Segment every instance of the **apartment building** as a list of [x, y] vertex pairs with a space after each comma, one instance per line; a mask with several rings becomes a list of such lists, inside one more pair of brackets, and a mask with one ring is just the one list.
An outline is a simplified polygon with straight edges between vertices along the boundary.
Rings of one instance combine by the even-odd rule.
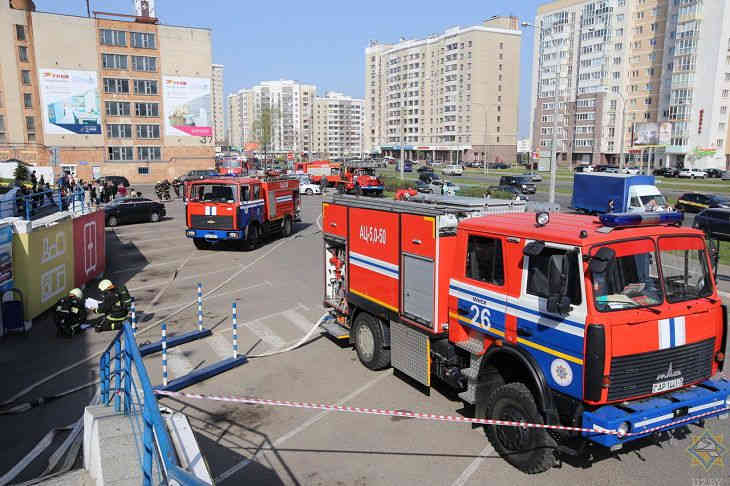
[[224, 82], [224, 66], [220, 64], [211, 64], [211, 74], [212, 72], [211, 83], [212, 106], [214, 141], [215, 145], [222, 145], [226, 142], [223, 98]]
[[[574, 163], [618, 163], [622, 152], [627, 163], [654, 166], [724, 167], [728, 152], [728, 83], [730, 79], [730, 29], [727, 2], [692, 0], [560, 0], [539, 7], [534, 26], [533, 76], [531, 137], [533, 150], [550, 154], [554, 137], [559, 161]], [[695, 81], [701, 77], [709, 84], [698, 91]]]
[[315, 97], [314, 101], [313, 124], [313, 159], [362, 157], [363, 152], [364, 110], [364, 100], [353, 98], [337, 92], [327, 92], [324, 97]]
[[513, 17], [493, 17], [478, 25], [464, 28], [455, 27], [423, 39], [401, 40], [397, 43], [383, 44], [373, 41], [365, 50], [365, 124], [364, 147], [367, 152], [399, 156], [402, 148], [407, 158], [463, 161], [486, 160], [514, 161], [516, 157], [520, 64], [521, 33], [518, 20]]

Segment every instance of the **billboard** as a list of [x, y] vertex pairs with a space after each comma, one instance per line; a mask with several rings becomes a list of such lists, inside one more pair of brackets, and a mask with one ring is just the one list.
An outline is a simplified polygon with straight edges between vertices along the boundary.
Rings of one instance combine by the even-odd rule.
[[81, 287], [91, 280], [100, 276], [104, 273], [106, 255], [105, 250], [104, 210], [100, 210], [73, 218], [74, 260], [74, 286]]
[[211, 83], [209, 78], [177, 77], [163, 76], [163, 98], [165, 122], [165, 136], [192, 136], [209, 137], [213, 135], [211, 123]]
[[663, 122], [659, 124], [659, 145], [663, 145], [666, 146], [671, 144], [672, 130], [672, 122]]
[[136, 15], [140, 17], [149, 17], [156, 18], [155, 5], [154, 0], [135, 0], [134, 2]]
[[634, 123], [633, 132], [632, 145], [637, 146], [665, 146], [671, 144], [672, 124], [669, 122], [646, 122], [644, 123]]
[[96, 71], [87, 71], [48, 69], [39, 69], [39, 76], [40, 92], [44, 130], [46, 134], [101, 134], [101, 123], [99, 94], [97, 76]]

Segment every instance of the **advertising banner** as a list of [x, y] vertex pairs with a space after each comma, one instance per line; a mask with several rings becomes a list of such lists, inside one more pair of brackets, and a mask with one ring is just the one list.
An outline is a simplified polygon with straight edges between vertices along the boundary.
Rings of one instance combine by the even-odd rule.
[[165, 121], [165, 136], [189, 136], [210, 137], [213, 133], [211, 121], [211, 83], [209, 78], [177, 77], [163, 76], [163, 98]]
[[20, 289], [24, 297], [25, 319], [33, 319], [52, 306], [73, 287], [74, 249], [72, 223], [71, 219], [65, 219], [52, 226], [36, 229], [29, 233], [15, 234], [13, 240], [13, 266], [16, 271], [14, 275], [16, 288]]
[[672, 124], [668, 122], [659, 123], [653, 122], [646, 122], [644, 123], [634, 123], [632, 145], [635, 146], [665, 146], [670, 144], [671, 140]]
[[74, 287], [81, 287], [89, 281], [102, 275], [105, 269], [105, 249], [104, 210], [99, 210], [73, 219], [74, 260]]
[[0, 294], [6, 290], [13, 288], [14, 282], [13, 277], [12, 254], [13, 226], [9, 224], [0, 225]]
[[665, 146], [670, 145], [671, 141], [672, 133], [672, 122], [663, 122], [659, 124], [659, 145], [663, 145]]
[[101, 134], [101, 127], [100, 106], [97, 75], [95, 71], [84, 71], [49, 69], [39, 69], [40, 92], [44, 131], [48, 134]]

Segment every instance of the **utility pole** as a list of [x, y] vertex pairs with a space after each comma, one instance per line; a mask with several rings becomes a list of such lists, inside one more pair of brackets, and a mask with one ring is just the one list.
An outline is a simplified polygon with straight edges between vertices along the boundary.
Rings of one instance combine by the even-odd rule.
[[622, 117], [621, 126], [620, 147], [619, 164], [620, 170], [624, 168], [625, 132], [626, 105], [625, 99], [621, 93], [619, 93], [622, 100]]
[[[401, 106], [401, 113], [400, 148], [400, 153], [401, 157], [400, 166], [400, 179], [404, 181], [404, 175], [405, 153], [405, 118], [404, 120], [405, 113], [405, 109]], [[405, 95], [403, 98], [403, 103], [405, 106]]]
[[554, 204], [556, 196], [557, 160], [557, 124], [559, 105], [559, 96], [561, 64], [559, 60], [556, 74], [555, 91], [553, 113], [553, 122], [551, 148], [552, 151], [551, 158], [549, 195], [549, 202]]

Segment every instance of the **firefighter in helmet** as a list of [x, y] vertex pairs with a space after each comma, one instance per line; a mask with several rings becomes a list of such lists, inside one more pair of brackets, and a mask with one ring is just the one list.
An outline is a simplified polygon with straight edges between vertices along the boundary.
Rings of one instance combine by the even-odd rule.
[[110, 280], [104, 279], [99, 284], [98, 288], [102, 293], [103, 299], [96, 311], [105, 315], [96, 323], [95, 328], [96, 332], [120, 330], [126, 318], [127, 320], [128, 308], [123, 304], [123, 299], [118, 290]]
[[57, 327], [57, 335], [67, 337], [71, 337], [77, 334], [81, 331], [81, 325], [85, 323], [87, 318], [87, 312], [84, 304], [83, 293], [79, 288], [74, 288], [69, 292], [68, 296], [64, 297], [57, 302], [55, 310], [55, 319]]

